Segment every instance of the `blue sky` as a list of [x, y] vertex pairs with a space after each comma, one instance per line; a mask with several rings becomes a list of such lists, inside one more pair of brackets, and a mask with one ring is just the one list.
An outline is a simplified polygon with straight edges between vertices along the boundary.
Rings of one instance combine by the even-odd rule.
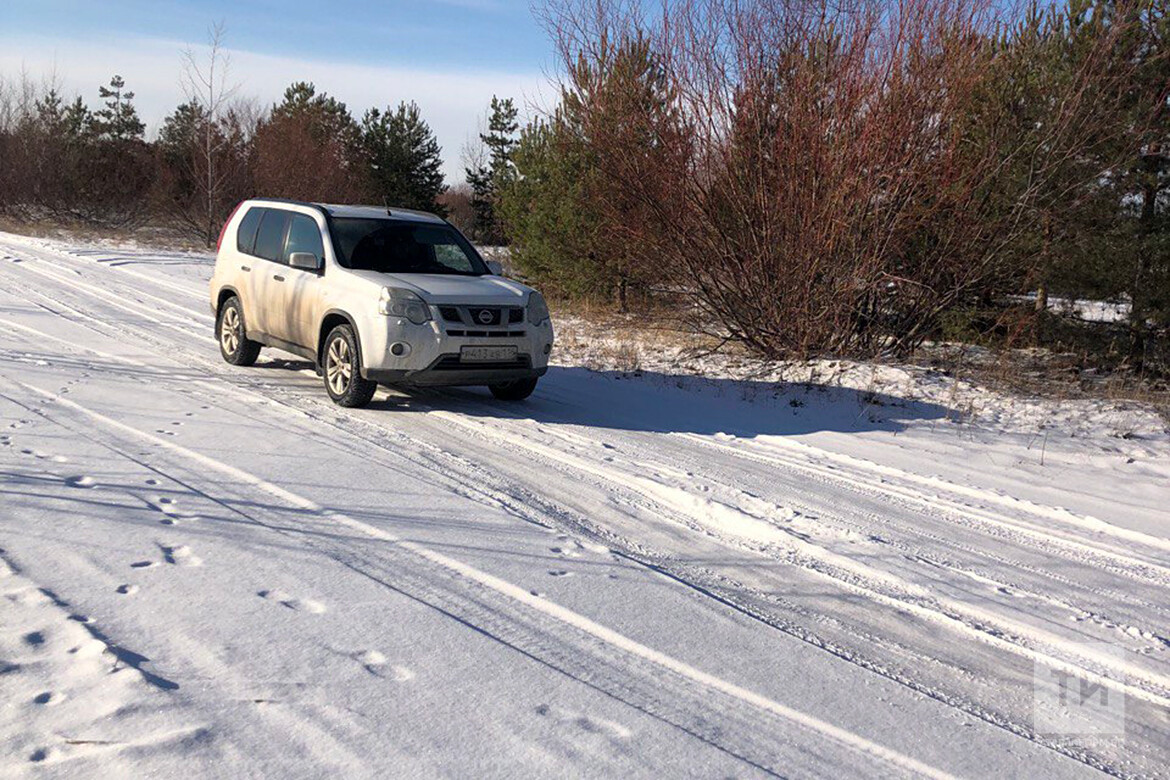
[[347, 102], [356, 115], [369, 106], [416, 100], [444, 146], [445, 170], [451, 182], [462, 177], [461, 148], [473, 137], [491, 94], [514, 96], [529, 112], [540, 107], [549, 91], [544, 75], [552, 65], [552, 48], [526, 0], [191, 0], [184, 2], [133, 0], [0, 0], [0, 76], [11, 78], [23, 70], [36, 79], [52, 79], [95, 104], [97, 85], [119, 72], [138, 95], [139, 110], [152, 130], [181, 99], [179, 51], [186, 45], [204, 43], [210, 23], [224, 20], [233, 60], [232, 79], [240, 84], [240, 93], [271, 104], [290, 81], [303, 78]]
[[538, 69], [549, 47], [543, 31], [535, 20], [527, 0], [325, 0], [189, 0], [185, 2], [133, 0], [3, 0], [0, 19], [9, 30], [67, 39], [93, 36], [167, 38], [177, 40], [198, 40], [210, 21], [225, 19], [235, 45], [259, 53], [316, 58], [376, 65], [405, 64], [447, 68]]

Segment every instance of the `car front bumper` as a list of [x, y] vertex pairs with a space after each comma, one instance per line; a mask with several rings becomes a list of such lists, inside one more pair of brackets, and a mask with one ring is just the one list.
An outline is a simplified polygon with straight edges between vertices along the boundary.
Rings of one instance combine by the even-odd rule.
[[[527, 322], [487, 329], [476, 335], [453, 335], [447, 332], [446, 323], [433, 321], [418, 325], [399, 318], [380, 316], [364, 323], [362, 344], [363, 374], [367, 379], [385, 384], [421, 386], [458, 386], [485, 385], [540, 377], [546, 373], [553, 340], [553, 331], [550, 321], [535, 327]], [[462, 362], [460, 356], [463, 346], [496, 347], [516, 347], [516, 359], [502, 362]], [[408, 344], [407, 354], [395, 355], [392, 351], [396, 344]], [[453, 326], [464, 333], [468, 332], [464, 326]]]
[[417, 386], [421, 387], [490, 385], [518, 380], [538, 378], [547, 372], [547, 366], [533, 367], [529, 361], [519, 364], [490, 364], [482, 365], [458, 363], [459, 355], [453, 354], [442, 356], [427, 368], [412, 370], [390, 369], [368, 369], [365, 378], [383, 384]]

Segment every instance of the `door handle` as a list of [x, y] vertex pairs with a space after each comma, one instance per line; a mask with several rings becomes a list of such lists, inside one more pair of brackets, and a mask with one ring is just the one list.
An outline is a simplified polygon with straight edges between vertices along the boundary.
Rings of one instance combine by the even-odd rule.
[[241, 270], [245, 272], [249, 272], [251, 271], [251, 267], [246, 265], [241, 265]]
[[281, 282], [285, 281], [285, 277], [280, 275], [274, 275], [273, 278], [275, 280]]

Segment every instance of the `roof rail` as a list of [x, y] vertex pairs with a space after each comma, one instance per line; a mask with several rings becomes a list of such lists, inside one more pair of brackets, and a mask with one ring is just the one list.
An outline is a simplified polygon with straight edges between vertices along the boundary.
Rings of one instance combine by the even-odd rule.
[[325, 205], [318, 203], [285, 198], [257, 196], [248, 200], [259, 201], [289, 205], [293, 205], [316, 209], [324, 215], [329, 216], [328, 208]]

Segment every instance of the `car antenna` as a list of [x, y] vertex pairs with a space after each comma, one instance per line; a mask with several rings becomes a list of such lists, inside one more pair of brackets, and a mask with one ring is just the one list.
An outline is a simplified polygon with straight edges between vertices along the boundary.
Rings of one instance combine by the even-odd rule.
[[388, 197], [384, 195], [383, 198], [383, 203], [386, 210], [388, 216], [393, 216], [392, 209], [388, 201]]

